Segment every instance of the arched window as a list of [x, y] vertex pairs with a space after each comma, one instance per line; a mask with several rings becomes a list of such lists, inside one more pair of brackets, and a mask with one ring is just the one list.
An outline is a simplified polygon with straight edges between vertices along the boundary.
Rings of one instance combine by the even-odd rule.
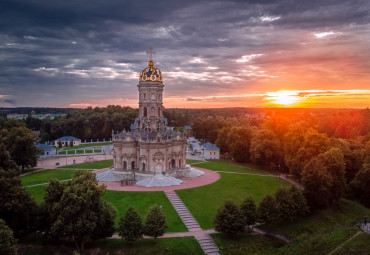
[[147, 98], [147, 96], [145, 92], [144, 94], [144, 100], [148, 99]]
[[145, 163], [142, 163], [142, 171], [145, 171]]
[[162, 116], [161, 115], [160, 108], [158, 108], [158, 117]]
[[145, 106], [143, 110], [144, 112], [143, 116], [144, 114], [144, 117], [147, 117], [147, 108]]
[[135, 162], [133, 160], [131, 163], [131, 169], [135, 169]]
[[181, 159], [179, 159], [179, 167], [181, 167]]
[[123, 169], [126, 170], [127, 170], [127, 162], [125, 160], [123, 163]]

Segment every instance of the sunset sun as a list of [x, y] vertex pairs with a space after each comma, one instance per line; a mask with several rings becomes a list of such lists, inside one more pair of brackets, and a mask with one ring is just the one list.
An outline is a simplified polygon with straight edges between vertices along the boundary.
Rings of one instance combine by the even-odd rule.
[[267, 92], [266, 100], [268, 100], [269, 104], [274, 104], [279, 105], [288, 106], [299, 103], [303, 100], [303, 98], [299, 96], [297, 91], [278, 91], [276, 92]]

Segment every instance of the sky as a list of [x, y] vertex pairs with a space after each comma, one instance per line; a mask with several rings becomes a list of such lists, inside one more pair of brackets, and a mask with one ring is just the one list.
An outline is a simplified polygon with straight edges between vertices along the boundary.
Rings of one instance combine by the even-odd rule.
[[0, 17], [0, 107], [79, 107], [116, 105], [138, 107], [138, 89], [139, 74], [148, 64], [147, 50], [152, 46], [156, 53], [154, 57], [154, 65], [162, 71], [164, 82], [164, 106], [168, 108], [261, 107], [361, 108], [370, 107], [370, 0], [295, 0], [191, 1], [159, 1], [138, 0], [132, 1], [110, 0], [103, 1], [59, 0], [1, 0]]

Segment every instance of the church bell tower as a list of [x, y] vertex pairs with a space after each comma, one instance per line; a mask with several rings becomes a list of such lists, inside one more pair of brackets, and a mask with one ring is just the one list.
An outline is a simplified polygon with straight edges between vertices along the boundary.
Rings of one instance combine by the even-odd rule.
[[153, 56], [155, 53], [151, 47], [147, 53], [149, 56], [149, 61], [148, 66], [140, 73], [140, 77], [138, 86], [139, 94], [139, 121], [136, 128], [143, 131], [165, 131], [166, 127], [165, 122], [163, 115], [163, 105], [162, 100], [163, 86], [163, 80], [161, 72], [159, 69], [154, 67]]

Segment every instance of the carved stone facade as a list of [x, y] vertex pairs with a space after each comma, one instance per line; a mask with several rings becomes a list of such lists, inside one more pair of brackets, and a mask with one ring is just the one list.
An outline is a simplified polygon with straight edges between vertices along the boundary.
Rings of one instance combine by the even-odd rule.
[[148, 66], [141, 72], [138, 86], [139, 94], [139, 116], [131, 126], [131, 131], [124, 130], [121, 132], [112, 134], [114, 150], [114, 170], [123, 173], [134, 174], [137, 179], [142, 179], [146, 176], [160, 173], [173, 176], [175, 177], [178, 170], [183, 170], [186, 166], [186, 134], [174, 131], [172, 127], [167, 127], [167, 119], [164, 118], [163, 113], [162, 93], [164, 88], [162, 75], [159, 69], [154, 67], [151, 57]]

